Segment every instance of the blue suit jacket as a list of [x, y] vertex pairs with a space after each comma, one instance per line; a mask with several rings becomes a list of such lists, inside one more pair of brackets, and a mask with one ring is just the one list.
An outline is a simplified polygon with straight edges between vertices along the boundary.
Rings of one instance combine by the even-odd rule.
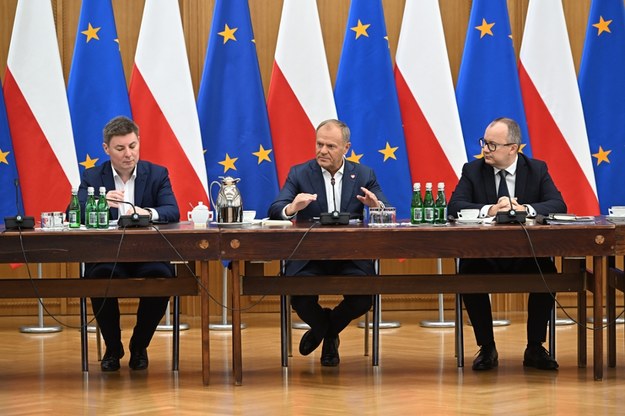
[[[178, 222], [180, 218], [179, 208], [173, 192], [167, 169], [161, 166], [145, 161], [139, 161], [137, 165], [137, 176], [135, 182], [135, 205], [143, 208], [147, 207], [155, 209], [159, 216], [159, 221], [168, 222]], [[97, 198], [99, 186], [104, 186], [107, 191], [115, 189], [112, 167], [110, 161], [106, 162], [93, 168], [84, 170], [82, 176], [78, 194], [81, 205], [82, 222], [84, 223], [85, 204], [87, 197], [87, 187], [91, 186], [95, 188]], [[119, 209], [111, 208], [111, 218], [117, 218]]]
[[[323, 212], [328, 212], [328, 203], [326, 195], [325, 186], [321, 168], [315, 159], [309, 161], [291, 168], [285, 183], [279, 194], [270, 207], [268, 213], [271, 219], [282, 219], [281, 214], [284, 207], [293, 201], [297, 194], [304, 193], [317, 194], [317, 199], [302, 210], [298, 212], [296, 217], [297, 221], [309, 221], [317, 217]], [[345, 165], [343, 174], [340, 212], [349, 212], [352, 217], [362, 218], [364, 206], [355, 196], [363, 194], [360, 188], [364, 187], [375, 194], [378, 199], [388, 205], [388, 201], [384, 195], [373, 170], [369, 167], [344, 160]]]
[[[545, 162], [527, 157], [519, 152], [516, 175], [515, 196], [520, 204], [531, 204], [538, 214], [545, 215], [558, 212], [566, 212], [567, 208], [565, 203], [548, 172], [547, 166]], [[457, 217], [457, 212], [463, 209], [481, 209], [484, 205], [497, 203], [497, 192], [495, 185], [494, 168], [486, 163], [482, 158], [468, 163], [463, 166], [461, 178], [452, 195], [448, 205], [448, 214]]]
[[[328, 206], [324, 181], [321, 168], [315, 159], [309, 161], [291, 168], [285, 183], [278, 196], [269, 209], [269, 216], [273, 219], [282, 219], [282, 211], [285, 206], [292, 202], [296, 195], [300, 193], [306, 193], [317, 194], [317, 199], [297, 213], [296, 221], [308, 221], [320, 216], [320, 213], [328, 211]], [[344, 160], [345, 166], [343, 173], [340, 211], [350, 213], [354, 217], [362, 218], [364, 206], [355, 196], [363, 194], [360, 188], [364, 187], [375, 194], [377, 198], [385, 204], [389, 204], [377, 181], [374, 171], [369, 167]], [[372, 275], [376, 273], [372, 260], [355, 260], [351, 262], [345, 262], [345, 269], [355, 266], [366, 274]], [[309, 261], [287, 261], [286, 266], [286, 275], [296, 275], [305, 268]]]

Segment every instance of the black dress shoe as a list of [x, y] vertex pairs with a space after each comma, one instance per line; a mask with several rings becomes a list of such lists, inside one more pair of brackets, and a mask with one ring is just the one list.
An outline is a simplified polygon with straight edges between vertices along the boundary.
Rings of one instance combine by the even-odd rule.
[[496, 348], [494, 344], [490, 344], [481, 347], [479, 352], [473, 363], [472, 368], [475, 371], [483, 371], [490, 370], [498, 366], [498, 354]]
[[129, 362], [129, 367], [133, 370], [145, 370], [148, 366], [148, 359], [147, 348], [142, 348], [144, 349], [131, 350], [131, 356]]
[[308, 330], [302, 337], [299, 344], [299, 350], [300, 354], [305, 356], [308, 355], [316, 349], [321, 343], [322, 339], [316, 339], [314, 335], [311, 330]]
[[101, 366], [101, 370], [105, 372], [109, 372], [116, 371], [120, 369], [120, 360], [124, 355], [124, 351], [123, 346], [119, 346], [121, 347], [116, 351], [112, 351], [114, 350], [107, 348], [105, 353], [102, 359], [100, 364]]
[[546, 370], [557, 370], [559, 366], [556, 360], [551, 357], [548, 352], [544, 347], [540, 346], [530, 346], [525, 349], [523, 365], [526, 367], [532, 367], [537, 369]]
[[339, 365], [340, 359], [338, 349], [340, 342], [339, 337], [338, 336], [334, 337], [326, 337], [323, 343], [321, 359], [321, 365], [326, 366], [333, 367]]

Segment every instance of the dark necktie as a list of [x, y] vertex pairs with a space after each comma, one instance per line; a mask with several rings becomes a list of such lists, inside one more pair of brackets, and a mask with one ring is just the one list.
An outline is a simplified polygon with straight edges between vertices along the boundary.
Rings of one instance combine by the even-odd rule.
[[506, 180], [507, 171], [503, 170], [499, 170], [498, 175], [500, 176], [500, 180], [498, 190], [498, 199], [502, 197], [510, 197], [510, 196], [507, 185]]

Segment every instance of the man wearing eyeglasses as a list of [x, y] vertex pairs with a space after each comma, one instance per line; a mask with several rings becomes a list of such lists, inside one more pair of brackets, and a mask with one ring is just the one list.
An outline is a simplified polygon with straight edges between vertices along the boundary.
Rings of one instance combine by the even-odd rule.
[[[566, 212], [566, 205], [548, 172], [547, 165], [542, 161], [530, 158], [519, 152], [521, 147], [521, 135], [519, 126], [514, 120], [507, 118], [497, 118], [489, 124], [480, 143], [483, 153], [483, 158], [465, 164], [458, 184], [451, 197], [448, 207], [449, 214], [456, 216], [461, 209], [480, 209], [480, 217], [494, 216], [499, 211], [526, 211], [529, 217], [557, 212]], [[543, 370], [557, 370], [558, 364], [542, 345], [546, 339], [547, 325], [554, 302], [554, 293], [530, 293], [528, 301], [527, 344], [522, 365]], [[480, 350], [473, 363], [473, 371], [489, 370], [498, 366], [498, 355], [494, 339], [490, 299], [488, 294], [462, 294], [463, 300], [473, 327], [477, 343]], [[489, 259], [460, 259], [458, 271], [462, 274], [507, 273], [539, 273], [535, 260], [531, 258], [495, 258]], [[556, 269], [551, 258], [537, 258], [542, 273], [555, 273]]]

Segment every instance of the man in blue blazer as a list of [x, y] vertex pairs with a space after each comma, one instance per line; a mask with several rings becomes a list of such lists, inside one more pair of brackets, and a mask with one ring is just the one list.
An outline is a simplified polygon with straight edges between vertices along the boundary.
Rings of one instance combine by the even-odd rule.
[[[350, 132], [348, 126], [338, 120], [325, 120], [316, 129], [316, 158], [291, 168], [285, 183], [278, 196], [269, 209], [269, 216], [273, 219], [290, 219], [294, 218], [298, 221], [318, 221], [321, 212], [349, 212], [351, 217], [362, 218], [364, 206], [377, 207], [387, 202], [371, 168], [346, 160], [345, 156], [350, 146]], [[339, 364], [339, 334], [351, 321], [367, 312], [372, 305], [372, 295], [344, 295], [343, 300], [333, 309], [323, 308], [319, 305], [318, 296], [292, 296], [291, 304], [301, 319], [312, 328], [304, 334], [299, 345], [299, 350], [302, 355], [307, 355], [314, 351], [323, 341], [321, 364], [325, 366], [335, 366]], [[290, 276], [297, 275], [307, 276], [316, 275], [375, 275], [373, 260], [352, 260], [329, 261], [286, 261], [285, 274]]]
[[[149, 215], [152, 221], [171, 222], [179, 222], [179, 211], [166, 168], [139, 159], [140, 142], [139, 137], [139, 130], [136, 124], [128, 118], [120, 116], [113, 119], [103, 129], [104, 140], [103, 147], [111, 160], [83, 172], [78, 194], [84, 219], [85, 206], [88, 187], [94, 187], [96, 191], [103, 185], [106, 189], [111, 218], [116, 220], [120, 214], [133, 214], [135, 205], [137, 214]], [[129, 365], [132, 370], [141, 370], [147, 368], [148, 364], [147, 348], [156, 328], [165, 313], [168, 297], [142, 297], [137, 312], [137, 320], [129, 346], [131, 355]], [[117, 371], [120, 367], [120, 359], [125, 355], [121, 340], [120, 313], [117, 298], [91, 298], [92, 308], [106, 345], [106, 351], [101, 362], [101, 371]], [[171, 264], [164, 262], [134, 262], [132, 263], [89, 263], [85, 265], [84, 278], [122, 277], [174, 277], [174, 270]]]
[[[527, 212], [528, 217], [566, 211], [566, 205], [548, 172], [547, 165], [542, 161], [531, 159], [519, 152], [521, 141], [520, 129], [516, 121], [506, 118], [499, 118], [490, 123], [480, 143], [483, 151], [483, 158], [465, 164], [458, 184], [452, 195], [448, 207], [449, 214], [456, 216], [461, 209], [480, 209], [480, 217], [493, 216], [499, 211], [517, 210]], [[542, 346], [546, 339], [547, 324], [553, 307], [555, 294], [545, 293], [531, 293], [528, 300], [527, 345], [524, 355], [524, 366], [553, 371], [558, 368], [558, 364]], [[472, 324], [480, 351], [473, 363], [473, 370], [488, 370], [498, 366], [498, 355], [494, 341], [491, 306], [488, 294], [462, 294], [463, 299]], [[512, 259], [460, 259], [459, 272], [464, 274], [489, 273], [539, 273], [533, 258]], [[552, 273], [557, 271], [551, 259], [539, 258], [540, 269], [545, 273]]]

